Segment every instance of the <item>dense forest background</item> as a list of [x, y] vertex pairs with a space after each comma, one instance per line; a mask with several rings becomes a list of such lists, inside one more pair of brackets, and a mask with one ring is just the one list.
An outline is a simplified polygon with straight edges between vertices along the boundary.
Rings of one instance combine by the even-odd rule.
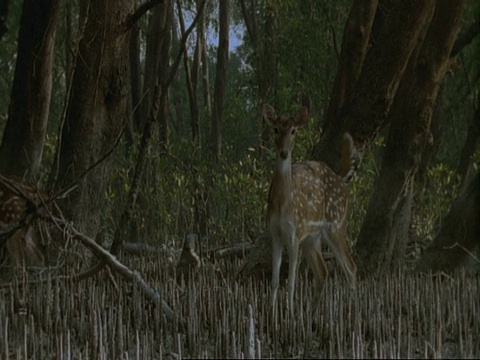
[[[143, 249], [145, 260], [163, 272], [177, 261], [184, 246], [181, 265], [197, 268], [211, 262], [218, 249], [229, 249], [238, 259], [229, 279], [270, 276], [270, 236], [264, 232], [267, 195], [275, 156], [270, 131], [261, 117], [263, 104], [270, 103], [281, 114], [294, 114], [302, 105], [309, 108], [309, 123], [298, 133], [293, 160], [314, 159], [337, 169], [342, 135], [349, 131], [361, 158], [350, 188], [348, 237], [361, 279], [414, 270], [440, 272], [464, 267], [478, 271], [480, 234], [480, 131], [479, 2], [471, 0], [384, 0], [300, 1], [122, 0], [116, 1], [4, 0], [0, 6], [0, 128], [3, 135], [0, 150], [0, 173], [9, 179], [43, 189], [47, 195], [32, 209], [26, 198], [26, 213], [55, 202], [55, 209], [34, 217], [34, 222], [57, 223], [47, 236], [37, 236], [46, 228], [35, 225], [35, 240], [44, 266], [87, 279], [106, 272], [111, 280], [110, 268], [137, 283], [142, 272], [134, 250]], [[16, 243], [20, 257], [30, 258], [26, 229]], [[156, 298], [169, 320], [173, 312], [162, 298]], [[200, 356], [198, 350], [190, 337], [190, 356]], [[230, 348], [209, 355], [239, 354]], [[130, 265], [120, 272], [118, 260]], [[480, 351], [475, 341], [470, 354]], [[2, 248], [9, 248], [6, 238], [0, 242]], [[27, 219], [18, 226], [30, 227]], [[186, 249], [192, 259], [183, 258]]]

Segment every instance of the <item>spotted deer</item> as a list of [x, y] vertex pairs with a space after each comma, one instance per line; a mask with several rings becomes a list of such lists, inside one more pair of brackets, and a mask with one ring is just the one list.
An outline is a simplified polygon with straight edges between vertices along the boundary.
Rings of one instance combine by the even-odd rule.
[[44, 264], [45, 260], [44, 251], [34, 238], [34, 222], [32, 216], [40, 205], [47, 199], [46, 194], [18, 178], [0, 176], [0, 235], [5, 243], [5, 247], [13, 260], [18, 267], [24, 267], [28, 258], [37, 264]]
[[321, 296], [328, 273], [322, 253], [321, 244], [322, 239], [328, 244], [350, 281], [352, 286], [355, 287], [356, 265], [346, 244], [348, 191], [347, 184], [353, 174], [356, 153], [351, 136], [346, 132], [343, 141], [341, 162], [338, 174], [323, 162], [309, 161], [292, 165], [292, 152], [297, 128], [305, 124], [308, 118], [308, 111], [306, 107], [299, 109], [296, 117], [278, 116], [272, 106], [264, 105], [263, 116], [266, 121], [275, 131], [276, 161], [269, 190], [267, 212], [267, 225], [272, 237], [272, 273], [271, 304], [275, 310], [283, 248], [287, 248], [289, 261], [288, 284], [288, 306], [292, 314], [298, 255], [300, 246], [305, 257], [314, 274], [317, 291], [315, 309]]

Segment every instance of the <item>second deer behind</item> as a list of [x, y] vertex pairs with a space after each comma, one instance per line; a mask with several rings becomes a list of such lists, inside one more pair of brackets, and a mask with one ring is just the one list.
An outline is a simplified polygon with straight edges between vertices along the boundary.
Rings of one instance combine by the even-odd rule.
[[283, 249], [287, 248], [289, 260], [288, 289], [288, 306], [292, 314], [294, 307], [294, 294], [299, 248], [302, 247], [302, 251], [316, 279], [317, 294], [315, 308], [318, 304], [328, 273], [322, 254], [321, 241], [325, 241], [329, 245], [353, 287], [355, 286], [356, 266], [346, 243], [347, 225], [348, 187], [347, 183], [353, 172], [355, 150], [351, 136], [347, 133], [343, 138], [342, 158], [338, 175], [323, 162], [309, 161], [292, 165], [292, 152], [297, 128], [308, 121], [308, 110], [304, 107], [299, 110], [295, 117], [278, 116], [272, 106], [264, 105], [263, 116], [266, 121], [275, 131], [276, 162], [269, 191], [267, 213], [267, 225], [272, 237], [272, 281], [271, 300], [274, 310], [276, 302], [279, 283], [279, 276]]

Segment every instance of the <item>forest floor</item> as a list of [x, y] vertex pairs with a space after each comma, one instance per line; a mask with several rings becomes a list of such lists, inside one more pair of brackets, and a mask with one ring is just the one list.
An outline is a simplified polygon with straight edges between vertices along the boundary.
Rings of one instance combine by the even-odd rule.
[[301, 267], [297, 283], [295, 312], [292, 318], [286, 310], [286, 287], [282, 286], [279, 293], [279, 320], [277, 326], [273, 326], [272, 312], [269, 304], [270, 282], [264, 274], [241, 280], [235, 279], [233, 274], [240, 266], [240, 261], [225, 260], [214, 265], [208, 264], [192, 274], [188, 282], [177, 281], [172, 260], [156, 256], [150, 258], [130, 256], [125, 263], [141, 273], [143, 277], [185, 321], [185, 327], [170, 323], [159, 308], [144, 298], [136, 286], [105, 270], [95, 277], [79, 282], [71, 278], [58, 276], [59, 269], [29, 272], [30, 285], [24, 286], [14, 282], [0, 287], [0, 358], [37, 359], [71, 358], [80, 359], [235, 358], [326, 358], [480, 358], [480, 276], [462, 273], [451, 275], [424, 275], [405, 272], [389, 274], [377, 279], [359, 279], [356, 291], [351, 290], [342, 274], [333, 271], [327, 283], [317, 317], [312, 316], [313, 283], [310, 275]]

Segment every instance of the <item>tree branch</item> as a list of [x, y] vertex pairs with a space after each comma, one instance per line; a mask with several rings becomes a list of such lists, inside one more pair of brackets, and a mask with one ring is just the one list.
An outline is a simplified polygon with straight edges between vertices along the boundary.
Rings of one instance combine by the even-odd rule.
[[150, 0], [140, 6], [134, 13], [129, 16], [126, 23], [128, 25], [125, 27], [129, 28], [133, 27], [144, 14], [159, 4], [164, 2], [166, 0]]
[[[241, 12], [243, 16], [247, 31], [248, 34], [250, 39], [254, 45], [254, 48], [257, 44], [257, 39], [258, 39], [256, 27], [255, 12], [253, 9], [250, 14], [246, 6], [245, 0], [241, 0], [237, 2], [240, 6]], [[254, 9], [254, 7], [255, 6], [250, 7]]]
[[180, 43], [179, 51], [171, 67], [169, 75], [165, 83], [162, 84], [162, 92], [170, 86], [174, 79], [178, 70], [184, 51], [185, 46], [184, 45], [187, 41], [190, 34], [193, 30], [200, 19], [203, 13], [204, 7], [205, 9], [206, 0], [203, 0], [199, 7], [198, 11], [190, 26], [188, 28], [183, 34]]
[[75, 237], [80, 240], [82, 244], [88, 248], [114, 271], [133, 284], [136, 284], [145, 296], [148, 299], [161, 307], [167, 319], [174, 323], [178, 322], [183, 329], [184, 327], [184, 321], [180, 315], [176, 314], [162, 298], [161, 294], [147, 283], [143, 278], [139, 272], [131, 269], [119, 261], [112, 254], [95, 242], [95, 240], [90, 238], [74, 228], [70, 223], [63, 219], [51, 216], [51, 219], [56, 225], [71, 233]]
[[458, 53], [462, 51], [464, 47], [468, 46], [479, 33], [480, 31], [480, 25], [479, 21], [475, 21], [475, 22], [471, 24], [460, 32], [460, 34], [458, 35], [450, 54], [451, 59], [452, 58], [459, 54]]

